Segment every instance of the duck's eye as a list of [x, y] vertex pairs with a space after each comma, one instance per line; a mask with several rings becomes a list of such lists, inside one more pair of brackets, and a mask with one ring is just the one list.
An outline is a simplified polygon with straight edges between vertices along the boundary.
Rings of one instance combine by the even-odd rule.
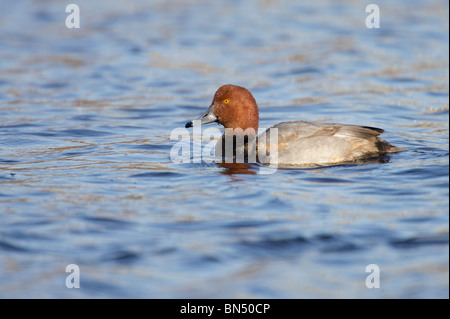
[[223, 102], [226, 104], [230, 103], [229, 102], [229, 99], [225, 99]]

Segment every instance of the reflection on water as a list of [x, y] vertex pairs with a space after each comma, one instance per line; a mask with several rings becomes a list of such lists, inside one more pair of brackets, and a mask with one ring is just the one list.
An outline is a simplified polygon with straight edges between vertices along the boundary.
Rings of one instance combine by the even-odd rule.
[[[43, 297], [256, 298], [345, 298], [448, 298], [448, 189], [449, 185], [448, 102], [448, 2], [439, 0], [408, 2], [380, 2], [381, 29], [365, 29], [365, 4], [358, 1], [300, 3], [256, 0], [227, 3], [200, 1], [131, 1], [118, 3], [80, 0], [81, 29], [65, 29], [65, 6], [53, 1], [20, 0], [2, 3], [0, 22], [0, 297]], [[241, 163], [172, 163], [170, 132], [207, 108], [216, 89], [227, 82], [250, 88], [260, 108], [260, 128], [291, 120], [315, 120], [372, 126], [385, 128], [385, 140], [406, 150], [360, 163], [322, 167], [280, 168], [273, 174], [263, 174], [260, 166]], [[365, 288], [365, 266], [376, 263], [382, 271], [381, 289]], [[65, 289], [66, 265], [75, 263], [81, 267], [81, 289]]]
[[245, 163], [233, 163], [217, 162], [217, 166], [218, 166], [225, 169], [220, 172], [222, 174], [230, 175], [243, 174], [249, 174], [254, 175], [258, 173], [256, 171], [252, 171], [251, 169], [255, 169], [254, 166], [256, 166], [251, 164]]

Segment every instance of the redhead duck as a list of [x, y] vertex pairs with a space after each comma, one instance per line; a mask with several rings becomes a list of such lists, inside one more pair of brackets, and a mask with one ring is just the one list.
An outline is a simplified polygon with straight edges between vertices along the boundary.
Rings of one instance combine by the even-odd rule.
[[[317, 166], [356, 162], [365, 159], [384, 156], [385, 154], [400, 151], [401, 149], [390, 144], [379, 137], [383, 130], [375, 127], [298, 120], [279, 123], [268, 129], [256, 138], [259, 122], [259, 113], [257, 104], [252, 94], [244, 87], [228, 84], [220, 87], [216, 92], [210, 107], [197, 120], [202, 124], [217, 122], [226, 128], [224, 135], [218, 142], [215, 149], [216, 153], [225, 154], [222, 149], [226, 136], [246, 135], [247, 139], [244, 147], [239, 150], [234, 150], [234, 154], [244, 151], [248, 151], [248, 143], [255, 143], [257, 151], [277, 150], [277, 157], [270, 157], [269, 162], [279, 165], [292, 166]], [[270, 142], [272, 132], [277, 132], [276, 146]], [[193, 127], [193, 121], [188, 121], [184, 127]]]

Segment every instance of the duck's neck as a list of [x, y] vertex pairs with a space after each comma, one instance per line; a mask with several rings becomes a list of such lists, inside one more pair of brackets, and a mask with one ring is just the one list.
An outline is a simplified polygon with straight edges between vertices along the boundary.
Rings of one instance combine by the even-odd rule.
[[[229, 136], [235, 135], [238, 136], [256, 136], [257, 134], [258, 129], [258, 125], [254, 125], [252, 126], [244, 126], [232, 128], [225, 128], [225, 130], [224, 135]], [[241, 127], [246, 127], [244, 128]]]
[[253, 156], [256, 156], [256, 138], [257, 140], [255, 128], [248, 129], [244, 131], [241, 129], [232, 129], [226, 128], [224, 133], [218, 143], [216, 147], [216, 153], [219, 151], [221, 155], [222, 159], [233, 158], [237, 162], [245, 163], [248, 162], [255, 162], [256, 158], [252, 160]]

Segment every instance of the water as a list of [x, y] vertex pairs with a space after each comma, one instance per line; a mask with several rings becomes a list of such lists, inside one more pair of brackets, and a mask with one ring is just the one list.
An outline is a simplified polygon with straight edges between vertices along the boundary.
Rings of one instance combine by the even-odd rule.
[[[448, 1], [377, 1], [381, 14], [380, 29], [365, 28], [367, 1], [318, 1], [302, 4], [291, 1], [126, 1], [118, 2], [77, 0], [81, 14], [81, 29], [66, 29], [65, 4], [55, 1], [2, 1], [0, 27], [0, 297], [63, 298], [131, 297], [168, 298], [449, 298], [449, 281], [449, 71]], [[331, 121], [380, 127], [387, 131], [383, 136], [388, 142], [408, 150], [388, 157], [384, 162], [305, 169], [280, 169], [274, 174], [260, 174], [258, 167], [225, 167], [202, 163], [172, 163], [169, 154], [174, 143], [169, 134], [206, 109], [216, 89], [227, 82], [250, 88], [260, 106], [261, 128], [292, 119]], [[67, 264], [79, 265], [81, 289], [66, 289]], [[368, 289], [365, 284], [368, 264], [377, 264], [381, 272], [379, 289]]]

